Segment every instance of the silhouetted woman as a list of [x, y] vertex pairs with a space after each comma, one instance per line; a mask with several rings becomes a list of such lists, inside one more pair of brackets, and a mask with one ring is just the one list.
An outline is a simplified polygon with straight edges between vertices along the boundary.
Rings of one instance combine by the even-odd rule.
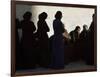
[[80, 51], [81, 53], [80, 54], [82, 59], [85, 60], [86, 58], [86, 56], [89, 50], [88, 47], [89, 49], [88, 40], [89, 42], [88, 35], [89, 35], [88, 26], [87, 25], [83, 25], [83, 29], [81, 33], [80, 34], [80, 41], [79, 39], [80, 45]]
[[23, 66], [25, 66], [25, 68], [29, 68], [34, 66], [34, 53], [33, 49], [34, 45], [34, 34], [33, 33], [36, 29], [34, 24], [31, 20], [32, 15], [31, 12], [26, 12], [23, 16], [23, 20], [21, 21], [22, 31], [22, 45], [23, 55], [22, 53], [23, 57]]
[[21, 63], [21, 59], [20, 46], [19, 37], [18, 33], [18, 29], [20, 29], [20, 23], [19, 19], [16, 18], [16, 22], [15, 20], [16, 24], [16, 68], [17, 70], [20, 69]]
[[79, 26], [76, 26], [75, 30], [71, 31], [69, 35], [70, 35], [71, 39], [71, 43], [75, 43], [79, 40], [80, 28]]
[[49, 32], [49, 28], [45, 20], [46, 20], [47, 16], [47, 13], [43, 12], [39, 15], [39, 19], [37, 25], [38, 29], [37, 32], [39, 44], [38, 54], [38, 58], [40, 59], [37, 59], [41, 62], [39, 62], [40, 66], [47, 67], [49, 63], [48, 61], [50, 60], [48, 60], [49, 54], [49, 41], [48, 37], [47, 32]]
[[52, 48], [52, 68], [56, 69], [60, 69], [64, 68], [64, 48], [63, 35], [62, 35], [64, 32], [65, 31], [64, 26], [61, 20], [62, 16], [62, 15], [61, 11], [57, 11], [55, 15], [55, 20], [53, 22], [54, 35], [53, 39]]
[[79, 55], [80, 51], [80, 41], [79, 43], [80, 30], [81, 29], [80, 26], [76, 26], [76, 28], [72, 31], [70, 33], [71, 40], [70, 40], [72, 53], [71, 57], [72, 55], [71, 60], [74, 61], [80, 60], [80, 53]]
[[95, 36], [96, 26], [95, 28], [96, 24], [96, 14], [93, 14], [92, 18], [92, 22], [89, 28], [89, 40], [88, 41], [89, 51], [88, 51], [86, 60], [87, 64], [92, 65], [94, 65], [95, 64], [94, 59], [95, 55], [94, 57], [95, 52], [94, 54], [95, 51], [94, 50], [95, 44], [94, 39], [95, 41]]

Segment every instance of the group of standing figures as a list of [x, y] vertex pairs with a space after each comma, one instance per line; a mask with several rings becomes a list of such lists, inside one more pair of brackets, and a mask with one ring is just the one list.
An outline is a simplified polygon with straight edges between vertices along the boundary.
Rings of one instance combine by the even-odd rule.
[[[16, 21], [16, 69], [27, 69], [39, 67], [50, 68], [56, 69], [60, 69], [64, 68], [65, 64], [72, 61], [76, 59], [82, 59], [88, 64], [93, 64], [93, 52], [94, 54], [93, 47], [94, 49], [93, 45], [94, 37], [93, 31], [94, 27], [94, 19], [91, 25], [89, 30], [86, 29], [87, 26], [85, 25], [83, 26], [83, 30], [80, 34], [80, 27], [78, 26], [72, 31], [68, 34], [65, 28], [64, 29], [64, 25], [61, 20], [62, 16], [62, 12], [61, 11], [57, 11], [55, 15], [55, 18], [53, 22], [54, 35], [52, 35], [49, 39], [47, 32], [51, 31], [50, 30], [47, 23], [45, 21], [48, 16], [46, 12], [42, 12], [38, 17], [37, 28], [38, 26], [37, 32], [35, 32], [36, 30], [36, 28], [34, 24], [31, 20], [32, 14], [31, 12], [26, 12], [23, 16], [23, 20], [21, 21], [20, 22], [17, 18]], [[22, 36], [21, 40], [19, 40], [18, 29], [22, 29]], [[81, 54], [80, 55], [76, 55], [79, 54]], [[82, 53], [82, 56], [79, 56], [81, 55]], [[64, 34], [65, 32], [65, 36]], [[69, 37], [66, 37], [67, 36]]]

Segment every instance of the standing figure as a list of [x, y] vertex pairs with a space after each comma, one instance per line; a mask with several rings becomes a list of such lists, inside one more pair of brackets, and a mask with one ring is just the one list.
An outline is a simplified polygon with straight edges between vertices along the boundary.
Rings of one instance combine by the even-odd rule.
[[52, 47], [52, 64], [51, 62], [52, 68], [56, 69], [60, 69], [64, 68], [64, 45], [63, 36], [64, 30], [65, 32], [64, 26], [61, 20], [62, 16], [62, 12], [61, 11], [57, 11], [55, 15], [55, 20], [53, 21], [53, 25], [54, 33]]
[[71, 31], [70, 34], [71, 39], [71, 43], [74, 43], [79, 40], [80, 27], [78, 26], [76, 26], [75, 30]]
[[96, 59], [94, 55], [95, 53], [94, 54], [95, 50], [94, 52], [95, 45], [95, 41], [94, 43], [95, 37], [96, 33], [95, 35], [96, 31], [95, 33], [96, 29], [95, 27], [96, 25], [96, 15], [94, 13], [92, 17], [92, 22], [89, 28], [89, 50], [88, 54], [89, 52], [87, 60], [87, 64], [92, 65], [96, 64], [95, 63], [94, 58]]
[[81, 33], [80, 34], [80, 38], [83, 42], [84, 41], [88, 38], [88, 29], [87, 25], [83, 25], [83, 29]]
[[18, 29], [20, 29], [20, 23], [19, 19], [16, 18], [16, 22], [15, 20], [16, 24], [16, 68], [17, 70], [21, 68], [21, 58], [20, 47], [20, 43], [19, 38]]
[[71, 49], [72, 53], [72, 58], [70, 58], [74, 61], [81, 59], [80, 58], [80, 53], [79, 55], [80, 51], [79, 52], [80, 48], [80, 44], [79, 39], [80, 31], [80, 27], [78, 26], [76, 26], [75, 30], [71, 31], [70, 34], [71, 40], [70, 41], [72, 48], [71, 47], [72, 51]]
[[86, 59], [86, 55], [87, 55], [89, 51], [88, 47], [89, 49], [88, 42], [88, 35], [89, 33], [87, 25], [83, 25], [83, 29], [81, 33], [80, 34], [80, 49], [81, 53], [80, 53], [82, 60], [85, 60]]
[[31, 12], [26, 12], [23, 16], [24, 19], [21, 21], [22, 31], [22, 51], [23, 61], [23, 65], [25, 68], [29, 68], [34, 67], [35, 64], [33, 63], [35, 62], [34, 59], [35, 61], [34, 56], [35, 55], [34, 52], [36, 51], [33, 51], [34, 45], [34, 38], [35, 40], [33, 32], [37, 29], [36, 28], [34, 24], [31, 20], [32, 15]]
[[39, 62], [38, 62], [40, 66], [44, 67], [48, 67], [49, 61], [49, 40], [47, 32], [49, 32], [49, 28], [45, 20], [46, 20], [47, 16], [48, 16], [47, 13], [43, 12], [39, 15], [39, 19], [37, 24], [38, 30], [37, 31], [38, 45], [38, 52], [37, 53], [38, 57], [37, 57]]

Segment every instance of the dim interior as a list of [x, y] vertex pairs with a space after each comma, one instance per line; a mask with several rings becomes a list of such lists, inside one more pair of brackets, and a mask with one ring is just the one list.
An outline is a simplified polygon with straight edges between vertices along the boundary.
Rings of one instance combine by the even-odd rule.
[[38, 15], [43, 12], [45, 12], [49, 15], [48, 16], [46, 20], [48, 25], [50, 29], [50, 32], [49, 30], [48, 35], [49, 37], [53, 35], [54, 33], [52, 24], [54, 19], [54, 16], [57, 11], [62, 11], [63, 14], [62, 21], [63, 22], [66, 29], [67, 29], [68, 33], [73, 30], [74, 30], [77, 25], [79, 25], [81, 28], [81, 32], [83, 27], [83, 26], [85, 23], [88, 27], [89, 28], [92, 21], [92, 16], [94, 13], [94, 9], [92, 8], [84, 8], [70, 7], [66, 7], [54, 6], [50, 6], [36, 5], [31, 6], [33, 5], [23, 5], [17, 4], [16, 7], [16, 19], [17, 17], [20, 21], [21, 20], [23, 19], [23, 15], [26, 11], [30, 11], [32, 14], [32, 19], [31, 19], [34, 23], [37, 28]]
[[[36, 29], [32, 33], [36, 35], [38, 31], [38, 27], [39, 15], [44, 12], [47, 14], [47, 19], [46, 17], [45, 21], [49, 29], [46, 33], [48, 34], [46, 36], [39, 35], [35, 37], [34, 38], [35, 41], [29, 39], [30, 37], [30, 35], [28, 39], [23, 40], [23, 33], [24, 31], [22, 27], [20, 26], [24, 25], [22, 24], [19, 26], [16, 21], [17, 32], [16, 32], [18, 36], [17, 37], [16, 45], [17, 47], [16, 51], [18, 52], [16, 58], [17, 56], [16, 64], [16, 68], [18, 71], [21, 70], [28, 70], [32, 69], [34, 72], [37, 71], [45, 70], [58, 69], [75, 70], [73, 71], [80, 69], [90, 68], [90, 69], [95, 67], [94, 63], [92, 63], [94, 59], [94, 57], [92, 53], [94, 53], [94, 51], [91, 53], [90, 51], [94, 49], [90, 48], [94, 46], [91, 42], [90, 44], [91, 41], [94, 42], [94, 39], [89, 39], [90, 38], [89, 36], [85, 37], [85, 41], [78, 39], [78, 42], [73, 42], [72, 38], [73, 33], [78, 25], [79, 29], [79, 35], [81, 36], [83, 29], [84, 29], [83, 27], [84, 25], [89, 35], [89, 30], [91, 34], [92, 33], [90, 29], [90, 27], [93, 22], [93, 14], [95, 13], [95, 9], [91, 8], [87, 8], [69, 7], [52, 6], [36, 5], [23, 5], [17, 4], [16, 7], [16, 18], [20, 23], [24, 20], [23, 16], [26, 12], [30, 12], [32, 15], [30, 21], [33, 22]], [[62, 33], [64, 43], [58, 42], [62, 40], [61, 39], [53, 39], [56, 40], [52, 42], [53, 38], [56, 38], [54, 31], [54, 27], [55, 13], [56, 15], [57, 11], [60, 11], [62, 13], [62, 17], [60, 22], [62, 22], [64, 26], [65, 32]], [[31, 50], [30, 44], [33, 42], [33, 43], [35, 42], [36, 44], [37, 45], [33, 46], [33, 50]], [[45, 41], [45, 36], [46, 38], [48, 35], [49, 44], [49, 48], [47, 46], [48, 46], [47, 39]], [[63, 46], [63, 54], [61, 49], [58, 49]], [[23, 22], [25, 26], [30, 26], [26, 24], [25, 23], [27, 22]], [[40, 38], [42, 41], [42, 42], [40, 41], [38, 42], [40, 36], [42, 37]], [[26, 34], [24, 38], [27, 37], [27, 31]], [[94, 34], [90, 36], [93, 37]], [[88, 37], [88, 43], [86, 39], [87, 39]], [[24, 40], [24, 44], [22, 41]], [[49, 52], [45, 52], [46, 51], [47, 51]], [[23, 55], [24, 52], [24, 57]], [[56, 57], [51, 57], [54, 56]], [[43, 36], [44, 38], [42, 38]], [[47, 50], [49, 49], [49, 51]], [[60, 52], [61, 50], [61, 54]], [[49, 59], [48, 57], [49, 55]], [[53, 65], [52, 63], [53, 61]], [[41, 24], [42, 26], [42, 23]], [[42, 28], [41, 29], [42, 31]], [[56, 45], [55, 43], [56, 42]], [[40, 45], [41, 44], [43, 45]], [[25, 58], [22, 58], [23, 57]], [[46, 58], [48, 59], [45, 59]]]

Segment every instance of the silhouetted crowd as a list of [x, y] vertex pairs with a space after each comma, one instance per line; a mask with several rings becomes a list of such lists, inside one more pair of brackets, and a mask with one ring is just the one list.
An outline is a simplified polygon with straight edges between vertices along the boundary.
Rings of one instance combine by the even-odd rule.
[[[67, 31], [64, 27], [64, 25], [61, 20], [62, 16], [62, 12], [61, 11], [57, 11], [55, 15], [55, 19], [53, 21], [53, 27], [54, 33], [49, 39], [47, 32], [51, 31], [50, 30], [46, 21], [46, 19], [48, 16], [49, 15], [45, 12], [42, 12], [40, 15], [39, 13], [37, 25], [37, 31], [35, 26], [33, 22], [32, 20], [31, 22], [32, 14], [32, 13], [28, 11], [23, 15], [23, 19], [22, 21], [18, 21], [20, 20], [16, 18], [16, 68], [17, 70], [22, 69], [31, 69], [39, 67], [55, 69], [63, 69], [65, 66], [66, 65], [71, 62], [76, 61], [82, 60], [83, 61], [87, 64], [90, 65], [94, 65], [94, 35], [95, 29], [94, 31], [95, 21], [95, 14], [93, 14], [93, 19], [91, 24], [89, 28], [89, 30], [87, 25], [83, 25], [83, 29], [80, 33], [80, 26], [76, 26], [76, 28], [72, 31], [69, 34]], [[20, 39], [18, 31], [21, 30], [22, 30], [22, 36]]]

